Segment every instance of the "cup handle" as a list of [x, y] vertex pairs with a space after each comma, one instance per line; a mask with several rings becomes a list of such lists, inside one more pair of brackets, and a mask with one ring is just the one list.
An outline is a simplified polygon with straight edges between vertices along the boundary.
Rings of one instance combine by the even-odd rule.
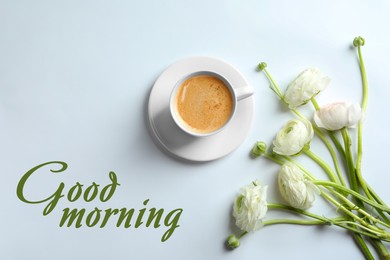
[[235, 94], [237, 99], [237, 101], [239, 101], [243, 99], [247, 98], [253, 95], [254, 93], [253, 87], [248, 85], [248, 86], [239, 87], [234, 89]]

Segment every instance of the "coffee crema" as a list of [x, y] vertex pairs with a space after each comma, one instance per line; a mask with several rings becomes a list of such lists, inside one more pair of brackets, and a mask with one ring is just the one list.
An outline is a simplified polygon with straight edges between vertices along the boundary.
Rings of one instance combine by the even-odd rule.
[[175, 109], [181, 120], [183, 125], [190, 131], [198, 133], [210, 133], [217, 130], [225, 125], [230, 118], [233, 110], [233, 102], [232, 95], [229, 89], [222, 80], [216, 77], [208, 75], [198, 75], [185, 80], [180, 86], [175, 97]]

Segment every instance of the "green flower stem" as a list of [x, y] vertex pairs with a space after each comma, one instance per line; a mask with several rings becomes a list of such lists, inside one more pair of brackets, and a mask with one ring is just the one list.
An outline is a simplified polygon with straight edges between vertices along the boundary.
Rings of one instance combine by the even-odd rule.
[[338, 183], [340, 183], [337, 179], [333, 171], [327, 163], [325, 162], [319, 157], [309, 150], [304, 150], [304, 153], [321, 167], [325, 172], [328, 176], [331, 181]]
[[359, 188], [356, 176], [355, 171], [352, 154], [351, 149], [351, 139], [348, 132], [347, 128], [343, 128], [341, 131], [344, 142], [345, 149], [346, 153], [346, 160], [348, 172], [348, 174], [350, 181], [352, 190], [359, 192]]
[[[361, 50], [361, 46], [365, 45], [364, 44], [364, 38], [363, 40], [363, 44], [357, 44], [358, 51], [359, 61], [360, 68], [362, 81], [363, 87], [363, 93], [362, 106], [362, 110], [365, 111], [367, 106], [368, 94], [368, 85], [366, 71], [362, 54]], [[360, 38], [362, 39], [361, 36]]]
[[[376, 201], [379, 204], [388, 208], [389, 208], [386, 203], [381, 200], [381, 199], [370, 186], [366, 183], [366, 185], [370, 193], [372, 200], [372, 201]], [[377, 209], [378, 214], [381, 216], [382, 220], [389, 224], [390, 224], [390, 220], [386, 215], [385, 216], [381, 210]]]
[[347, 229], [359, 234], [372, 238], [377, 239], [379, 239], [386, 242], [390, 242], [389, 236], [385, 234], [378, 232], [372, 230], [365, 226], [355, 222], [353, 221], [347, 220], [345, 221], [341, 221], [335, 224], [336, 225], [345, 229]]
[[362, 154], [362, 124], [360, 121], [358, 128], [358, 149], [356, 165], [356, 175], [359, 182], [365, 193], [370, 199], [374, 199], [374, 198], [368, 188], [366, 182], [363, 177], [362, 174], [361, 170]]
[[371, 187], [366, 183], [368, 189], [370, 193], [377, 202], [382, 205], [387, 206], [386, 204], [374, 190], [372, 187]]
[[295, 109], [290, 109], [292, 112], [302, 119], [306, 119], [307, 120], [304, 116]]
[[[269, 225], [282, 224], [289, 224], [308, 225], [324, 225], [328, 223], [327, 221], [321, 220], [304, 220], [286, 219], [274, 219], [272, 220], [268, 220], [263, 222], [263, 225], [264, 227]], [[238, 239], [240, 239], [249, 233], [247, 231], [243, 231], [238, 237]]]
[[[325, 220], [304, 220], [286, 219], [275, 219], [271, 220], [268, 220], [263, 222], [263, 226], [265, 227], [266, 226], [278, 224], [288, 224], [307, 225], [324, 225], [328, 224], [328, 220], [324, 221]], [[243, 232], [236, 238], [240, 239], [249, 233], [246, 231]]]
[[344, 217], [338, 217], [331, 219], [312, 213], [308, 211], [295, 208], [287, 205], [274, 203], [268, 203], [268, 208], [271, 209], [276, 209], [288, 211], [293, 213], [302, 215], [315, 219], [315, 220], [323, 222], [323, 224], [330, 225], [335, 224], [333, 225], [341, 226], [341, 224], [343, 228], [347, 228], [343, 226], [346, 220], [347, 221]]
[[247, 234], [249, 233], [246, 231], [245, 231], [239, 235], [238, 239], [240, 239], [246, 235]]
[[380, 258], [383, 259], [388, 260], [390, 259], [390, 255], [387, 249], [380, 240], [375, 239], [371, 239], [371, 242], [372, 244], [380, 255]]
[[353, 232], [353, 236], [356, 242], [359, 246], [366, 259], [371, 260], [375, 260], [374, 256], [372, 254], [369, 249], [367, 245], [360, 234], [354, 233]]
[[284, 163], [284, 161], [280, 159], [279, 159], [273, 155], [270, 154], [266, 152], [265, 151], [264, 155], [266, 158], [280, 165], [283, 165]]
[[[346, 154], [346, 159], [348, 171], [350, 177], [351, 187], [354, 191], [359, 192], [359, 183], [362, 188], [367, 196], [367, 197], [373, 201], [377, 200], [372, 196], [372, 195], [364, 179], [362, 178], [361, 173], [359, 174], [354, 167], [352, 155], [350, 147], [351, 147], [351, 139], [348, 131], [345, 127], [343, 130], [342, 128], [342, 134], [345, 146]], [[390, 222], [389, 218], [385, 216], [381, 210], [377, 210], [378, 213], [384, 221], [388, 224], [390, 223]], [[359, 207], [363, 207], [361, 200], [357, 199], [356, 202]], [[375, 197], [380, 200], [379, 195]], [[372, 188], [371, 191], [373, 191]]]
[[340, 209], [348, 216], [354, 220], [365, 222], [362, 220], [349, 209], [347, 209], [344, 205], [339, 203], [339, 202], [334, 199], [329, 195], [322, 190], [321, 191], [321, 196], [325, 197], [329, 202], [335, 206], [336, 206], [336, 208]]
[[369, 190], [367, 186], [367, 184], [365, 180], [364, 180], [362, 175], [360, 169], [355, 168], [355, 172], [358, 183], [362, 188], [364, 192], [368, 198], [374, 201], [375, 199]]
[[346, 208], [343, 204], [341, 204], [329, 195], [326, 193], [322, 191], [321, 194], [321, 196], [325, 197], [328, 201], [334, 205], [339, 209], [343, 211], [346, 215], [350, 217], [354, 220], [358, 222], [364, 226], [369, 226], [369, 224], [365, 222], [365, 221], [355, 214], [350, 210]]
[[316, 101], [315, 97], [312, 97], [311, 102], [313, 105], [316, 111], [319, 111], [320, 109], [320, 108], [317, 101]]
[[[323, 224], [330, 225], [334, 225], [354, 232], [360, 234], [377, 239], [379, 238], [385, 241], [390, 241], [388, 234], [382, 232], [378, 232], [362, 224], [356, 223], [345, 218], [341, 217], [330, 219], [312, 213], [307, 211], [298, 209], [293, 207], [281, 204], [269, 203], [268, 206], [269, 209], [278, 209], [288, 211], [294, 213], [304, 215], [313, 218], [318, 221], [323, 221]], [[358, 217], [348, 210], [351, 214], [352, 213], [357, 219]], [[354, 226], [359, 227], [359, 228], [355, 228]], [[358, 229], [360, 228], [364, 230]]]
[[[356, 223], [351, 221], [345, 226], [343, 227], [352, 231], [353, 231], [353, 236], [355, 241], [361, 250], [364, 255], [366, 259], [375, 259], [373, 256], [366, 243], [363, 239], [361, 235], [364, 235], [373, 238], [374, 241], [379, 241], [375, 238], [375, 236], [371, 234], [372, 232], [370, 229], [368, 232], [362, 231], [362, 228], [367, 229]], [[317, 185], [322, 185], [327, 184], [332, 187], [341, 189], [342, 190], [347, 191], [355, 196], [360, 197], [367, 202], [370, 203], [372, 202], [361, 195], [347, 188], [331, 182], [326, 182], [316, 181], [318, 182], [313, 182]], [[385, 255], [387, 254], [387, 250], [385, 251], [378, 249], [377, 250], [382, 254], [380, 255]], [[355, 228], [352, 226], [357, 226], [355, 225], [360, 226], [360, 228]], [[338, 226], [342, 227], [344, 226], [340, 225]], [[381, 241], [378, 242], [381, 244]]]
[[327, 132], [329, 136], [334, 144], [336, 148], [342, 157], [342, 158], [346, 158], [346, 154], [344, 149], [342, 145], [338, 139], [335, 135], [333, 131], [329, 131], [329, 129]]
[[334, 164], [336, 171], [337, 176], [339, 181], [338, 182], [343, 185], [346, 186], [346, 183], [343, 177], [342, 173], [337, 156], [332, 146], [320, 129], [316, 126], [313, 125], [313, 128], [318, 137], [320, 138], [327, 148], [328, 149]]
[[317, 215], [308, 211], [295, 208], [287, 205], [276, 203], [268, 203], [268, 208], [271, 209], [278, 209], [285, 210], [299, 214], [304, 215], [317, 220], [324, 222], [331, 223], [331, 219], [330, 221], [329, 219], [319, 215]]
[[370, 205], [385, 212], [386, 212], [390, 213], [390, 208], [387, 207], [369, 199], [354, 191], [346, 187], [332, 182], [324, 181], [318, 181], [314, 180], [313, 182], [314, 184], [326, 187], [332, 187], [342, 192], [349, 194]]
[[351, 210], [355, 210], [363, 216], [363, 218], [364, 218], [368, 219], [374, 223], [377, 223], [382, 225], [388, 228], [390, 228], [390, 225], [374, 217], [370, 214], [365, 211], [364, 208], [360, 207], [353, 203], [349, 200], [343, 195], [334, 190], [332, 190], [331, 193], [332, 193], [338, 197], [341, 201], [345, 203], [345, 205], [349, 207]]
[[305, 225], [323, 225], [328, 224], [320, 220], [305, 220], [287, 219], [275, 219], [271, 220], [265, 221], [264, 220], [263, 225], [266, 226], [278, 224], [288, 224]]
[[[295, 220], [287, 219], [271, 220], [263, 222], [264, 226], [268, 225], [279, 224], [289, 224], [312, 225], [335, 225], [354, 232], [377, 239], [381, 239], [385, 241], [389, 241], [389, 236], [380, 229], [372, 225], [367, 227], [367, 223], [361, 220], [361, 224], [351, 221], [341, 217], [330, 219], [312, 213], [307, 211], [298, 209], [293, 207], [281, 204], [272, 203], [268, 203], [268, 209], [279, 209], [288, 211], [299, 214], [315, 219], [310, 221], [306, 220]], [[238, 238], [240, 239], [249, 232], [243, 232]], [[356, 218], [358, 217], [352, 213]], [[339, 204], [340, 207], [344, 207], [342, 206]], [[355, 228], [355, 226], [359, 228]]]
[[[358, 179], [361, 184], [363, 189], [366, 194], [370, 199], [374, 199], [375, 195], [371, 193], [365, 181], [362, 176], [361, 167], [363, 151], [362, 144], [362, 132], [363, 124], [361, 120], [358, 125], [358, 148], [356, 164], [356, 174]], [[361, 107], [362, 107], [363, 115], [366, 111], [368, 98], [368, 83], [367, 78], [366, 71], [362, 54], [361, 49], [362, 44], [364, 44], [364, 39], [357, 37], [356, 39], [359, 44], [356, 44], [357, 46], [358, 51], [359, 63], [361, 74], [363, 91]]]
[[380, 216], [382, 220], [388, 224], [390, 224], [390, 220], [389, 219], [383, 212], [383, 211], [377, 209], [377, 211]]
[[[360, 183], [360, 185], [364, 191], [367, 196], [371, 199], [373, 198], [371, 197], [369, 192], [365, 181], [364, 181], [362, 177], [361, 172], [357, 172], [354, 166], [353, 161], [351, 150], [351, 138], [350, 138], [348, 130], [345, 128], [341, 130], [342, 136], [344, 141], [345, 151], [346, 152], [345, 157], [347, 165], [349, 178], [350, 178], [351, 188], [357, 192], [359, 192], [359, 185], [358, 180]], [[386, 216], [379, 210], [377, 210], [377, 211], [384, 221], [388, 223], [390, 222]], [[363, 207], [361, 200], [357, 199], [355, 200], [357, 204], [358, 206], [359, 207]], [[358, 160], [361, 160], [361, 149], [360, 152], [360, 159]], [[361, 144], [361, 135], [360, 137], [360, 146]], [[362, 211], [358, 213], [362, 214]], [[361, 134], [361, 129], [360, 132]]]
[[286, 105], [288, 105], [285, 101], [282, 93], [280, 89], [270, 74], [266, 68], [263, 69], [263, 70], [265, 74], [271, 83], [270, 89], [271, 87], [271, 89]]

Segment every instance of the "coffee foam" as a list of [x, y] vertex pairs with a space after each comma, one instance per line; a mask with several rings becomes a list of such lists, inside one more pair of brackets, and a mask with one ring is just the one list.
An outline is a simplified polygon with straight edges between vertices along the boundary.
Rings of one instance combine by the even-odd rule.
[[217, 130], [225, 125], [230, 118], [233, 110], [233, 102], [232, 95], [229, 89], [222, 80], [213, 76], [205, 75], [200, 75], [189, 78], [182, 83], [177, 92], [175, 99], [175, 106], [176, 112], [179, 116], [183, 124], [191, 131], [199, 133], [209, 133]]

